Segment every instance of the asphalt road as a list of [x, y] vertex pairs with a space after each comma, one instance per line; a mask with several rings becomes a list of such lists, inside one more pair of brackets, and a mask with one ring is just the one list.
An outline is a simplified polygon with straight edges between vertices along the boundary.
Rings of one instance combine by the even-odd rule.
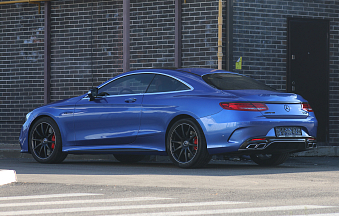
[[18, 182], [0, 186], [0, 215], [126, 215], [245, 215], [339, 215], [339, 157], [295, 157], [290, 159], [284, 164], [277, 167], [260, 167], [250, 161], [242, 160], [213, 161], [206, 167], [202, 169], [180, 169], [165, 160], [161, 162], [146, 162], [135, 164], [121, 164], [110, 158], [100, 159], [67, 159], [61, 164], [39, 164], [30, 158], [0, 159], [0, 169], [9, 169], [16, 170]]

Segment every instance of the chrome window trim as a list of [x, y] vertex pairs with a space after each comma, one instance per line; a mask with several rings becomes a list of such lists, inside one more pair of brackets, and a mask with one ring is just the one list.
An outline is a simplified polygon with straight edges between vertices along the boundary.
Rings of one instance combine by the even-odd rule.
[[187, 89], [189, 90], [182, 90], [174, 91], [160, 92], [146, 93], [142, 94], [145, 95], [160, 94], [164, 94], [168, 93], [166, 94], [172, 93], [176, 93], [185, 92], [192, 91], [192, 89]]
[[[147, 74], [162, 75], [167, 76], [176, 80], [187, 86], [190, 89], [186, 90], [173, 91], [163, 92], [145, 93], [128, 94], [120, 95], [116, 95], [100, 96], [97, 98], [104, 98], [113, 97], [124, 96], [143, 95], [159, 94], [172, 93], [178, 93], [182, 92], [193, 91], [194, 89], [191, 85], [182, 80], [171, 75], [166, 74], [158, 72], [136, 72], [138, 73], [133, 73], [127, 74], [123, 76], [118, 77], [112, 80], [104, 85], [99, 85], [98, 90], [103, 87], [118, 79], [128, 76], [138, 74]], [[88, 94], [81, 99], [89, 99]]]
[[[141, 96], [145, 94], [137, 93], [139, 94], [131, 94], [117, 95], [100, 96], [96, 97], [99, 98], [106, 98], [117, 97], [121, 97], [136, 96]], [[82, 98], [82, 100], [86, 100], [90, 98], [86, 95], [86, 96]]]

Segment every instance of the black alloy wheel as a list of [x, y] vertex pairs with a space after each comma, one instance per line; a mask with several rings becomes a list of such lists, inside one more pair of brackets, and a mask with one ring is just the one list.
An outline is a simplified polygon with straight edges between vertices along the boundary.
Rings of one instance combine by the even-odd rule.
[[199, 125], [194, 121], [190, 119], [182, 119], [173, 124], [170, 129], [167, 136], [166, 145], [167, 152], [170, 158], [174, 164], [182, 168], [197, 168], [205, 166], [210, 160], [211, 156], [208, 154], [206, 142], [203, 132]]
[[56, 123], [51, 119], [47, 117], [44, 117], [35, 122], [31, 128], [29, 135], [29, 145], [30, 151], [32, 155], [35, 160], [41, 163], [60, 163], [66, 158], [67, 154], [62, 152], [62, 144], [61, 135], [58, 127]]
[[279, 154], [256, 154], [250, 155], [251, 160], [261, 166], [275, 166], [279, 165], [283, 163], [288, 159], [289, 155], [288, 153], [281, 153]]

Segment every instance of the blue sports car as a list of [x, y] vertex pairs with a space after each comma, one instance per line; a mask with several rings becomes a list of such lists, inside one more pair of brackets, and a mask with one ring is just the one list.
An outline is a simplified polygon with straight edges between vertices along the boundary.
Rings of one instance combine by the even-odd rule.
[[204, 166], [208, 163], [213, 155], [248, 155], [256, 164], [268, 166], [279, 165], [287, 159], [290, 153], [303, 151], [316, 147], [316, 141], [317, 121], [313, 111], [307, 101], [297, 94], [279, 92], [251, 78], [239, 74], [221, 70], [197, 68], [188, 68], [184, 69], [148, 69], [133, 71], [121, 74], [80, 96], [49, 104], [36, 109], [26, 115], [26, 120], [21, 131], [20, 138], [21, 152], [32, 154], [36, 161], [43, 163], [60, 163], [66, 158], [67, 154], [112, 154], [121, 162], [137, 162], [143, 159], [145, 155], [168, 155], [174, 164], [182, 168], [195, 168]]

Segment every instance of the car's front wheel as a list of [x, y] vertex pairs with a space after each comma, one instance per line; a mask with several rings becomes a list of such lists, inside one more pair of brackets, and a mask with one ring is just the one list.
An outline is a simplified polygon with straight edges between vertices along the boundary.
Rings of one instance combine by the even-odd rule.
[[209, 162], [211, 158], [208, 152], [205, 138], [202, 130], [198, 124], [194, 121], [190, 119], [181, 119], [173, 124], [168, 133], [166, 143], [167, 152], [170, 158], [174, 164], [182, 168], [197, 168], [205, 166]]
[[62, 145], [61, 134], [59, 129], [56, 123], [52, 119], [45, 117], [40, 119], [33, 124], [29, 133], [29, 145], [30, 151], [32, 155], [35, 160], [41, 163], [60, 163], [66, 158], [67, 154], [62, 152]]
[[282, 153], [278, 154], [256, 154], [250, 155], [251, 160], [259, 165], [264, 166], [275, 166], [279, 165], [283, 163], [288, 159], [289, 155], [288, 153]]

